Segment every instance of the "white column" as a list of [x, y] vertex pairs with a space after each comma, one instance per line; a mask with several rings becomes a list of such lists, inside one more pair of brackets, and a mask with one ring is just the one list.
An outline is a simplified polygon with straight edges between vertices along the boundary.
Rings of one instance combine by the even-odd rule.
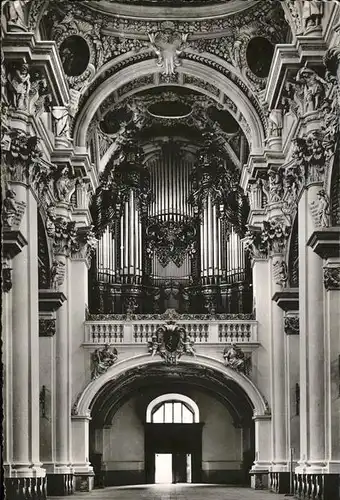
[[39, 443], [39, 361], [38, 304], [38, 262], [37, 239], [37, 207], [35, 199], [29, 189], [25, 186], [19, 184], [14, 186], [17, 201], [25, 201], [26, 209], [21, 224], [20, 229], [28, 244], [22, 250], [12, 261], [12, 302], [13, 306], [12, 319], [12, 358], [11, 363], [13, 368], [12, 391], [12, 417], [13, 437], [12, 460], [12, 477], [40, 477], [45, 476], [45, 470], [41, 469]]
[[324, 342], [323, 297], [324, 293], [323, 286], [323, 260], [309, 247], [305, 245], [315, 228], [309, 205], [317, 200], [317, 192], [321, 189], [321, 184], [308, 186], [302, 195], [298, 206], [299, 222], [299, 311], [300, 321], [300, 449], [301, 457], [296, 473], [303, 473], [307, 468], [310, 473], [321, 473], [325, 458], [325, 407]]
[[56, 437], [56, 452], [55, 456], [56, 460], [56, 468], [55, 473], [70, 473], [71, 454], [70, 445], [70, 428], [71, 406], [71, 372], [70, 341], [70, 325], [69, 314], [71, 309], [69, 288], [71, 280], [69, 258], [64, 255], [58, 255], [58, 260], [62, 261], [65, 265], [65, 276], [64, 281], [59, 289], [68, 299], [58, 310], [56, 314]]
[[[273, 471], [278, 472], [287, 472], [287, 442], [286, 411], [287, 407], [285, 397], [286, 393], [285, 388], [285, 347], [283, 311], [275, 302], [271, 300], [271, 322], [272, 344], [272, 373], [273, 377], [272, 390], [272, 410], [273, 454]], [[274, 264], [283, 262], [283, 258], [282, 254], [274, 254], [271, 258], [271, 297], [276, 292], [282, 289], [280, 284], [275, 283], [274, 270]]]

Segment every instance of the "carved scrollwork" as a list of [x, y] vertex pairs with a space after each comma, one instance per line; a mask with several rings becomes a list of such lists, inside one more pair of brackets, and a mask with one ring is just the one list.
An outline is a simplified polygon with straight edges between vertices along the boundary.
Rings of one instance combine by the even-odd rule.
[[148, 34], [150, 42], [150, 48], [153, 50], [157, 57], [157, 65], [163, 69], [162, 74], [168, 77], [176, 74], [176, 68], [180, 65], [179, 56], [184, 51], [187, 46], [188, 33], [183, 34], [174, 33], [173, 28], [169, 27], [161, 32]]
[[160, 326], [152, 337], [151, 341], [148, 342], [148, 350], [152, 357], [158, 354], [163, 358], [166, 364], [172, 365], [177, 364], [182, 355], [185, 354], [195, 356], [194, 342], [191, 338], [190, 335], [183, 326], [176, 326], [176, 321], [173, 319], [168, 319], [165, 326]]
[[163, 221], [157, 217], [153, 217], [148, 219], [146, 231], [147, 239], [147, 251], [150, 256], [155, 252], [162, 267], [166, 267], [171, 260], [178, 268], [183, 264], [185, 257], [189, 252], [196, 236], [197, 231], [196, 227], [196, 223], [193, 218], [187, 217], [180, 221], [169, 220]]
[[325, 267], [324, 270], [324, 274], [323, 279], [326, 290], [339, 290], [340, 288], [340, 267]]
[[284, 320], [284, 330], [287, 335], [298, 335], [299, 333], [299, 317], [297, 316], [286, 316]]

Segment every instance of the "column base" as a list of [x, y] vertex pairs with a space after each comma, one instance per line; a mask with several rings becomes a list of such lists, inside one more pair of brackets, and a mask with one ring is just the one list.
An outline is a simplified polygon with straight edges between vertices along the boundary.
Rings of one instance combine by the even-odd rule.
[[295, 498], [300, 499], [327, 500], [336, 500], [340, 499], [340, 474], [294, 474], [294, 494]]
[[71, 495], [75, 492], [74, 483], [74, 473], [62, 473], [60, 474], [47, 474], [47, 494], [50, 496], [66, 496]]
[[268, 471], [264, 471], [266, 472], [251, 472], [251, 488], [260, 490], [267, 489], [268, 487]]
[[269, 475], [269, 487], [272, 492], [277, 493], [279, 494], [290, 493], [290, 473], [288, 472], [270, 472]]
[[11, 478], [5, 478], [5, 489], [6, 497], [10, 500], [47, 500], [47, 487], [46, 489], [47, 477], [13, 477]]
[[77, 473], [76, 472], [74, 476], [75, 478], [75, 487], [76, 491], [86, 492], [90, 492], [94, 487], [94, 474]]

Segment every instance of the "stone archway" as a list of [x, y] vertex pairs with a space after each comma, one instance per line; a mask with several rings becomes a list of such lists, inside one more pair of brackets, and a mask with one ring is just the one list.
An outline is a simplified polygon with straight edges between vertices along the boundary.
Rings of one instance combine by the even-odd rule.
[[[240, 89], [232, 79], [212, 67], [207, 66], [201, 62], [187, 59], [183, 59], [178, 71], [179, 75], [188, 75], [194, 78], [199, 78], [205, 82], [214, 86], [233, 101], [238, 103], [237, 113], [233, 117], [238, 121], [248, 140], [251, 145], [251, 154], [262, 152], [265, 135], [263, 123], [257, 111], [245, 92]], [[138, 77], [159, 74], [159, 70], [154, 59], [148, 59], [128, 66], [112, 74], [95, 88], [81, 110], [74, 125], [74, 145], [80, 148], [85, 147], [87, 134], [91, 121], [100, 105], [116, 90]], [[233, 77], [238, 78], [233, 67], [225, 63], [221, 69], [225, 69], [227, 74]], [[112, 72], [117, 61], [114, 61], [101, 69], [104, 74]], [[213, 66], [219, 67], [218, 58], [214, 57], [211, 62]], [[248, 87], [240, 80], [245, 90]]]
[[[124, 395], [129, 397], [129, 381], [132, 377], [132, 373], [141, 379], [156, 368], [162, 366], [166, 368], [164, 364], [148, 355], [143, 355], [130, 358], [120, 362], [111, 367], [107, 372], [97, 379], [89, 383], [77, 399], [73, 407], [73, 433], [75, 441], [82, 444], [77, 449], [77, 462], [89, 466], [89, 425], [92, 418], [97, 422], [95, 425], [104, 429], [111, 427], [114, 415], [118, 407], [123, 405]], [[255, 444], [254, 446], [255, 458], [252, 469], [253, 473], [268, 471], [270, 460], [270, 435], [269, 428], [271, 416], [267, 403], [254, 383], [247, 377], [225, 366], [217, 360], [207, 356], [197, 355], [195, 359], [183, 358], [177, 367], [185, 374], [180, 375], [185, 382], [186, 377], [185, 373], [190, 373], [190, 370], [202, 370], [201, 376], [196, 374], [196, 380], [209, 376], [219, 380], [221, 385], [225, 384], [226, 388], [230, 383], [233, 388], [238, 388], [239, 394], [243, 396], [248, 405], [250, 412], [250, 418], [249, 422], [254, 421]], [[105, 391], [111, 396], [116, 390], [118, 399], [114, 411], [107, 407]], [[97, 408], [101, 408], [106, 415], [98, 425], [96, 414]], [[229, 413], [238, 405], [231, 397]], [[176, 386], [169, 384], [169, 392], [176, 392]], [[96, 408], [98, 399], [102, 402]], [[106, 441], [103, 433], [102, 440]], [[167, 390], [163, 385], [161, 389]], [[214, 392], [213, 384], [210, 386]]]

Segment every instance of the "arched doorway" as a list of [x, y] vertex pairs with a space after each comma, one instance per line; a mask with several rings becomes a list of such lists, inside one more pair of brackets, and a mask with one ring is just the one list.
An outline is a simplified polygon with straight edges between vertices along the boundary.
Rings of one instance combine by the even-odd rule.
[[189, 397], [176, 393], [167, 393], [156, 398], [147, 406], [145, 430], [145, 475], [148, 483], [188, 483], [201, 481], [202, 443], [202, 424], [199, 420], [199, 409], [196, 403]]
[[[105, 476], [105, 485], [154, 483], [155, 479], [155, 457], [157, 453], [179, 454], [179, 464], [174, 466], [173, 481], [186, 481], [211, 483], [246, 484], [250, 481], [249, 472], [253, 465], [264, 464], [263, 458], [267, 452], [257, 451], [262, 443], [258, 440], [255, 454], [255, 431], [261, 440], [262, 429], [270, 417], [260, 399], [253, 401], [247, 393], [237, 382], [227, 375], [227, 370], [221, 365], [219, 370], [202, 365], [207, 361], [202, 358], [201, 362], [184, 362], [171, 367], [159, 362], [138, 363], [136, 358], [134, 368], [114, 366], [111, 374], [104, 375], [106, 381], [94, 392], [99, 380], [90, 385], [79, 399], [78, 408], [82, 408], [92, 392], [90, 432], [90, 460], [96, 471], [93, 457], [100, 457], [102, 471], [96, 473]], [[199, 419], [193, 418], [191, 435], [179, 428], [188, 425], [183, 422], [152, 422], [152, 414], [157, 419], [161, 418], [157, 411], [165, 412], [164, 402], [172, 405], [171, 412], [179, 412], [173, 405], [181, 400], [177, 396], [165, 401], [169, 394], [177, 394], [186, 399], [186, 409], [190, 406], [194, 416], [193, 404], [188, 405], [187, 401], [192, 400], [199, 409]], [[187, 455], [191, 455], [191, 477], [184, 474], [184, 461], [188, 467]], [[248, 379], [242, 376], [242, 383], [255, 388]], [[214, 360], [209, 360], [210, 365], [214, 365]], [[119, 370], [118, 376], [114, 372]]]

